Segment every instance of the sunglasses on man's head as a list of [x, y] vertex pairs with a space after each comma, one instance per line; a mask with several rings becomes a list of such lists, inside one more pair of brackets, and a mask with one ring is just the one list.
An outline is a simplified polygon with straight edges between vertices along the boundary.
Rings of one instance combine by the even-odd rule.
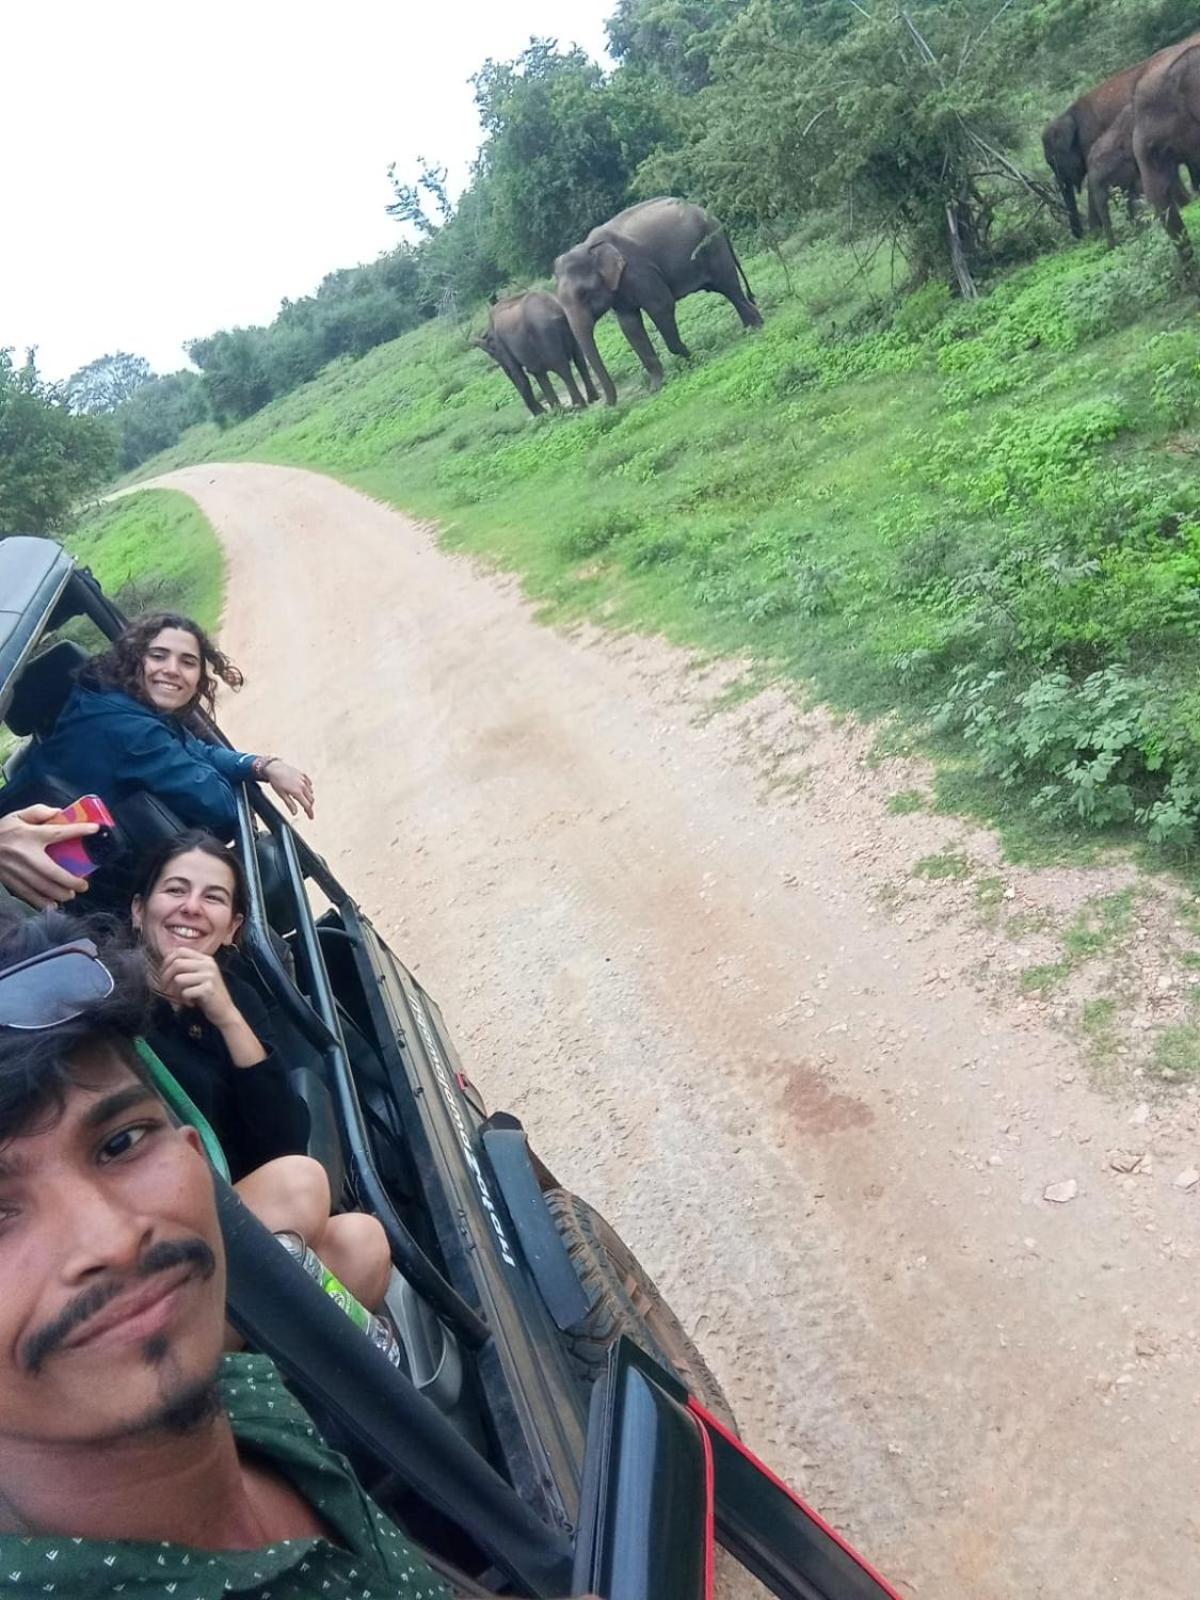
[[91, 940], [81, 939], [44, 952], [0, 971], [0, 1027], [24, 1031], [41, 1031], [70, 1021], [113, 993], [114, 979], [107, 967], [99, 960], [95, 944]]

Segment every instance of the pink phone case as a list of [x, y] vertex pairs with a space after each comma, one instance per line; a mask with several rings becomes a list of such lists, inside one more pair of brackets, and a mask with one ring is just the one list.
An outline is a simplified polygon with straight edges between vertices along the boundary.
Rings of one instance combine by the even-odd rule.
[[[63, 841], [47, 846], [46, 853], [59, 866], [78, 877], [86, 878], [96, 871], [100, 863], [88, 853], [88, 846], [96, 840], [106, 837], [103, 833]], [[99, 824], [102, 830], [110, 830], [116, 825], [113, 818], [102, 800], [97, 795], [85, 795], [57, 813], [51, 822], [64, 824], [90, 822]]]

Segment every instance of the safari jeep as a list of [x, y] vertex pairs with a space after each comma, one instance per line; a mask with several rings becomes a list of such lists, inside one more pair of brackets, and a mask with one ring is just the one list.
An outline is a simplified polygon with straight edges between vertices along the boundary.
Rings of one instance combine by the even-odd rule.
[[[722, 1545], [773, 1594], [801, 1600], [879, 1600], [896, 1592], [744, 1447], [718, 1385], [653, 1284], [607, 1223], [539, 1161], [518, 1118], [488, 1109], [460, 1063], [437, 1006], [375, 931], [334, 874], [252, 784], [240, 797], [237, 842], [250, 882], [250, 907], [243, 943], [250, 974], [277, 1015], [280, 1049], [311, 1112], [310, 1153], [326, 1167], [335, 1198], [378, 1216], [390, 1240], [395, 1272], [386, 1305], [403, 1353], [398, 1370], [237, 1200], [212, 1131], [205, 1129], [229, 1260], [229, 1315], [249, 1343], [271, 1356], [331, 1442], [349, 1454], [366, 1486], [460, 1593], [559, 1597], [593, 1592], [610, 1600], [703, 1600], [714, 1591], [714, 1545]], [[19, 771], [25, 748], [51, 731], [86, 649], [118, 634], [126, 620], [88, 572], [52, 541], [15, 536], [0, 539], [0, 711], [9, 737], [25, 741], [8, 756], [6, 775]], [[151, 794], [135, 795], [115, 807], [114, 873], [179, 823]], [[37, 798], [61, 806], [77, 798], [51, 776]], [[159, 1084], [179, 1117], [190, 1110], [165, 1072]]]

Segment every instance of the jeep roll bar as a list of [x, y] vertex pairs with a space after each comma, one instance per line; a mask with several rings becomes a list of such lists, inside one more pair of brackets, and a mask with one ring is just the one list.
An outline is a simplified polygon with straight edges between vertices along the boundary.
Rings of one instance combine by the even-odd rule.
[[[243, 941], [285, 1015], [324, 1059], [346, 1151], [351, 1185], [356, 1197], [383, 1225], [396, 1266], [407, 1280], [471, 1347], [478, 1348], [491, 1337], [487, 1324], [446, 1279], [398, 1215], [376, 1168], [364, 1115], [305, 886], [294, 832], [278, 811], [260, 794], [243, 788], [238, 796], [238, 846], [247, 879], [248, 902]], [[296, 939], [311, 998], [302, 995], [280, 960], [266, 915], [251, 798], [256, 811], [279, 843], [295, 919]], [[345, 895], [325, 868], [323, 890], [344, 901]]]

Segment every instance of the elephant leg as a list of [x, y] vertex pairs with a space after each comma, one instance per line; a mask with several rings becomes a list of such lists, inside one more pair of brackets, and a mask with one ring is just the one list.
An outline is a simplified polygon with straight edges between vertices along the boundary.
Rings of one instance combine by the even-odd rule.
[[585, 409], [587, 404], [575, 382], [569, 361], [560, 366], [553, 369], [565, 386], [574, 409]]
[[671, 353], [685, 359], [690, 359], [691, 353], [681, 339], [678, 329], [674, 304], [669, 302], [662, 306], [646, 307], [647, 311]]
[[545, 398], [553, 410], [561, 410], [561, 403], [556, 391], [549, 379], [547, 372], [539, 371], [534, 374]]
[[640, 310], [616, 310], [617, 319], [629, 343], [637, 355], [648, 375], [652, 392], [657, 392], [663, 384], [663, 370], [643, 323]]
[[708, 279], [704, 287], [726, 298], [737, 312], [744, 328], [762, 327], [763, 318], [756, 305], [749, 299], [744, 291], [736, 257], [727, 239], [722, 238], [713, 249], [708, 264]]
[[1110, 206], [1110, 192], [1108, 184], [1094, 177], [1089, 177], [1087, 187], [1089, 228], [1093, 231], [1103, 231], [1109, 249], [1115, 248], [1115, 238], [1112, 225]]
[[518, 366], [510, 370], [506, 369], [507, 374], [520, 395], [531, 415], [536, 417], [542, 415], [542, 408], [534, 395], [526, 374], [524, 370]]

